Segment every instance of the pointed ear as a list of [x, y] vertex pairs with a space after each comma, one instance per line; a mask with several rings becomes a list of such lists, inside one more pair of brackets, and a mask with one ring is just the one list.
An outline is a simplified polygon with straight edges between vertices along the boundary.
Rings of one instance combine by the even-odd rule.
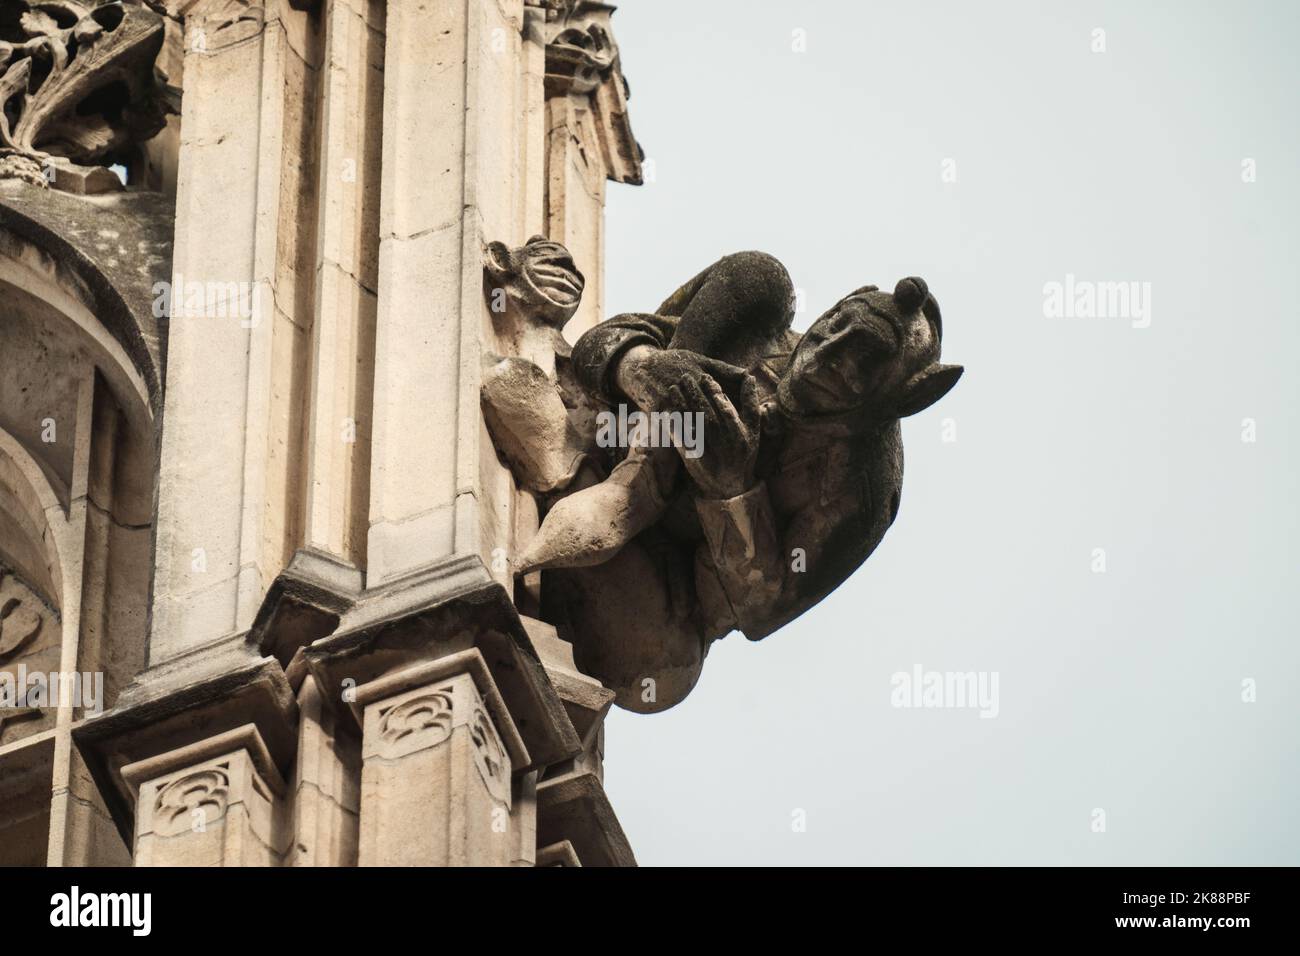
[[494, 278], [513, 275], [514, 270], [511, 261], [510, 251], [506, 245], [499, 241], [491, 241], [486, 248], [485, 265], [487, 269]]
[[901, 418], [915, 414], [929, 407], [943, 397], [957, 382], [965, 369], [959, 365], [945, 365], [936, 363], [916, 374], [904, 384], [897, 408], [897, 416]]

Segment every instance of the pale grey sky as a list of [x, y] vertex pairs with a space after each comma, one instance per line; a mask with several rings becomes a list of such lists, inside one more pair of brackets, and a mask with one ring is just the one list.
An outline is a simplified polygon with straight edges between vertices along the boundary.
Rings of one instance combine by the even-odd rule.
[[[941, 403], [904, 424], [907, 460], [901, 514], [876, 554], [826, 601], [761, 644], [734, 635], [714, 646], [697, 689], [681, 706], [651, 717], [615, 711], [607, 726], [606, 787], [642, 864], [1300, 864], [1300, 651], [1296, 643], [1298, 426], [1296, 268], [1300, 255], [1300, 136], [1297, 127], [1299, 5], [1289, 2], [1016, 2], [623, 0], [614, 22], [632, 92], [631, 117], [654, 178], [642, 188], [609, 185], [606, 311], [644, 311], [721, 254], [756, 247], [779, 257], [805, 296], [800, 329], [853, 287], [923, 275], [944, 309], [944, 361], [964, 363], [967, 375]], [[890, 676], [913, 669], [997, 672], [1000, 713], [892, 708]], [[1149, 319], [1045, 317], [1044, 285], [1074, 281], [1150, 283]], [[1243, 160], [1254, 160], [1255, 182], [1243, 182]]]

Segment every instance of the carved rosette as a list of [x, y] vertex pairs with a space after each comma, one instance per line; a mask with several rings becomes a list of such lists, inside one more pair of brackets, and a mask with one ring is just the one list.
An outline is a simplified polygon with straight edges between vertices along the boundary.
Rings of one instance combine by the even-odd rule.
[[229, 761], [188, 772], [159, 789], [154, 810], [154, 831], [156, 835], [166, 837], [214, 824], [224, 817], [230, 801], [231, 786]]
[[381, 709], [377, 729], [385, 756], [394, 756], [400, 752], [409, 752], [410, 744], [417, 744], [420, 749], [442, 743], [451, 734], [453, 711], [451, 688], [445, 688], [440, 690], [416, 695]]
[[393, 764], [412, 755], [446, 746], [471, 758], [486, 790], [493, 800], [509, 807], [511, 803], [511, 762], [508, 750], [487, 709], [473, 678], [467, 674], [448, 678], [396, 694], [365, 706], [363, 724], [363, 759]]
[[53, 156], [82, 165], [100, 165], [128, 147], [153, 137], [165, 124], [166, 107], [154, 71], [154, 62], [164, 39], [163, 17], [134, 0], [99, 0], [93, 3], [70, 0], [7, 0], [0, 9], [0, 100], [7, 108], [0, 116], [0, 178], [17, 178], [44, 186], [44, 170]]
[[510, 800], [509, 760], [504, 747], [492, 722], [482, 707], [476, 707], [469, 724], [470, 737], [474, 747], [474, 762], [489, 793], [496, 799], [508, 805]]
[[[57, 668], [59, 663], [61, 635], [57, 614], [30, 588], [16, 576], [0, 566], [0, 742], [8, 742], [4, 734], [10, 730], [9, 738], [39, 732], [48, 722], [41, 717], [53, 718], [53, 711], [49, 707], [28, 705], [26, 694], [31, 692], [30, 672], [44, 673]], [[25, 665], [30, 682], [24, 686], [19, 684], [20, 664]]]

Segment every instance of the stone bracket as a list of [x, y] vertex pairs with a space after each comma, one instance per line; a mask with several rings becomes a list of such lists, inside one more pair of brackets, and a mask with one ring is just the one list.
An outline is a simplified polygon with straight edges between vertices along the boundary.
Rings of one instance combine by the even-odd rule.
[[521, 774], [566, 760], [583, 752], [581, 742], [504, 588], [493, 579], [477, 555], [456, 558], [366, 593], [335, 634], [315, 642], [304, 651], [304, 660], [327, 701], [344, 702], [344, 692], [413, 665], [431, 663], [460, 652], [477, 649], [508, 710], [529, 760], [512, 769]]
[[298, 650], [332, 633], [339, 625], [341, 618], [359, 599], [363, 586], [362, 571], [330, 554], [310, 548], [296, 550], [288, 566], [272, 582], [248, 634], [248, 641], [262, 655], [275, 657], [286, 668]]
[[297, 703], [279, 662], [247, 656], [221, 661], [219, 648], [213, 664], [227, 664], [227, 670], [215, 666], [197, 675], [163, 668], [145, 672], [125, 691], [114, 708], [73, 728], [73, 739], [87, 765], [125, 842], [131, 846], [134, 832], [134, 792], [122, 773], [125, 767], [191, 745], [197, 745], [248, 724], [256, 726], [270, 763], [282, 774], [290, 768], [296, 749]]
[[546, 847], [568, 841], [583, 867], [618, 866], [636, 866], [635, 858], [601, 783], [593, 772], [577, 772], [541, 782], [538, 787], [537, 833], [539, 845]]

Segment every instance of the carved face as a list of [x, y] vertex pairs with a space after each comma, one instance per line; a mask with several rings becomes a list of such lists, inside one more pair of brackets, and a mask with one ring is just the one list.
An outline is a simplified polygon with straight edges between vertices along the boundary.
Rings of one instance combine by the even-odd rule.
[[536, 235], [523, 246], [513, 249], [496, 242], [490, 244], [488, 250], [488, 267], [492, 280], [500, 284], [520, 308], [557, 327], [561, 326], [571, 318], [579, 306], [584, 286], [584, 278], [578, 270], [570, 253], [563, 245]]
[[542, 299], [554, 307], [557, 312], [563, 313], [566, 320], [575, 312], [580, 302], [584, 284], [584, 278], [577, 268], [569, 251], [561, 244], [534, 237], [524, 248], [522, 260], [522, 274], [530, 287]]
[[869, 410], [876, 420], [911, 415], [938, 400], [960, 377], [962, 367], [938, 365], [942, 329], [938, 306], [921, 278], [901, 279], [892, 295], [869, 285], [845, 297], [811, 326], [798, 345], [780, 385], [782, 404], [798, 414], [813, 417], [845, 414], [860, 409]]

